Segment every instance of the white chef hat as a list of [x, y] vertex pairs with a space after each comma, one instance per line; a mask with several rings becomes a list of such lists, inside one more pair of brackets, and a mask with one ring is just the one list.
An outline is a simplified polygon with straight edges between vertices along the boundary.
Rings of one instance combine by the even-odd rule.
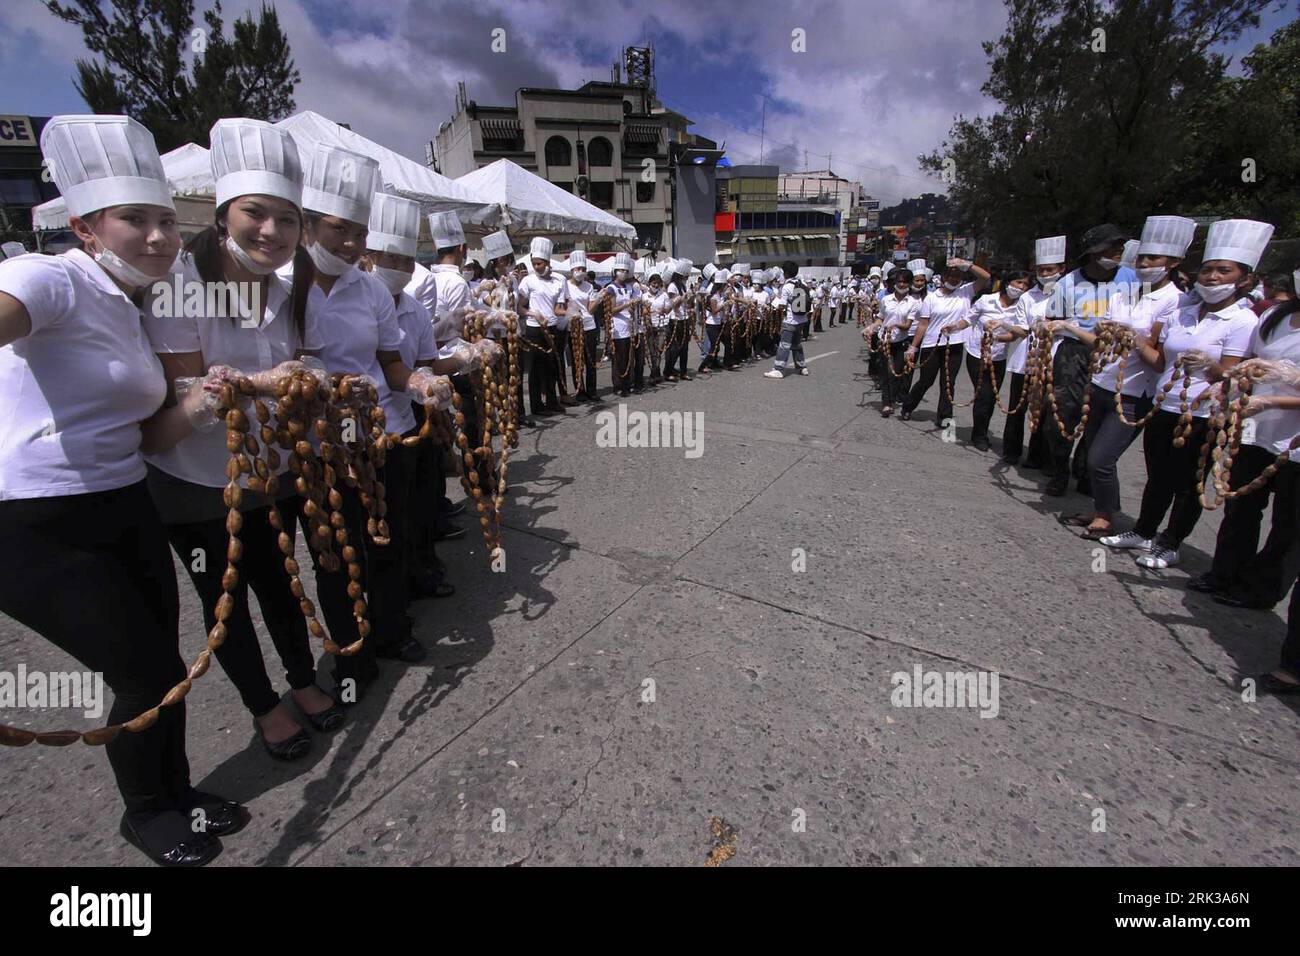
[[513, 246], [507, 233], [502, 230], [485, 235], [482, 241], [482, 249], [488, 260], [494, 260], [506, 256], [513, 256]]
[[369, 219], [369, 231], [366, 242], [367, 249], [413, 257], [416, 253], [420, 221], [420, 205], [416, 201], [379, 191], [373, 198]]
[[693, 268], [693, 261], [684, 258], [675, 260], [675, 274], [683, 276], [689, 276]]
[[[458, 215], [453, 211], [442, 211], [428, 214], [428, 223], [431, 236], [435, 249], [444, 249], [456, 247], [465, 243], [465, 236]], [[487, 241], [488, 236], [485, 240], [485, 248]]]
[[286, 200], [301, 208], [303, 203], [303, 170], [296, 143], [288, 132], [262, 120], [247, 118], [224, 118], [218, 120], [210, 130], [210, 163], [215, 182], [215, 203], [218, 208], [237, 197], [247, 195], [268, 195]]
[[530, 259], [543, 259], [549, 261], [553, 251], [553, 242], [549, 239], [541, 236], [532, 238], [530, 245]]
[[869, 269], [868, 277], [878, 276], [882, 276], [882, 270], [878, 265]]
[[716, 284], [722, 284], [728, 281], [731, 276], [731, 272], [725, 268], [714, 272], [713, 281]]
[[1035, 244], [1035, 253], [1034, 257], [1035, 265], [1063, 264], [1066, 260], [1066, 236], [1058, 236], [1036, 239]]
[[928, 274], [928, 271], [925, 259], [913, 259], [908, 262], [907, 267], [914, 275], [919, 274]]
[[304, 177], [302, 205], [304, 209], [320, 214], [334, 216], [354, 223], [368, 223], [370, 204], [380, 185], [378, 162], [366, 155], [332, 145], [318, 144], [309, 158]]
[[764, 270], [756, 269], [752, 269], [749, 273], [750, 280], [756, 283], [764, 282], [765, 274]]
[[1273, 225], [1267, 223], [1242, 219], [1218, 220], [1210, 225], [1202, 261], [1221, 259], [1240, 263], [1252, 270], [1256, 267], [1274, 231]]
[[715, 275], [718, 271], [717, 267], [711, 263], [706, 263], [702, 268], [701, 272], [702, 276], [705, 281], [712, 281]]
[[576, 249], [569, 254], [567, 265], [569, 269], [582, 268], [586, 269], [588, 264], [584, 250]]
[[614, 270], [626, 270], [630, 273], [635, 272], [635, 264], [631, 255], [625, 252], [620, 252], [615, 255], [614, 264]]
[[653, 266], [647, 270], [646, 276], [647, 280], [657, 278], [664, 282], [665, 278], [666, 264], [661, 263]]
[[1152, 216], [1147, 218], [1144, 224], [1138, 246], [1138, 254], [1169, 256], [1182, 259], [1193, 239], [1196, 226], [1195, 220], [1178, 216]]
[[892, 272], [895, 267], [894, 262], [886, 262], [881, 268], [881, 273], [882, 277], [887, 277], [891, 271]]
[[784, 277], [783, 270], [779, 267], [775, 266], [768, 269], [767, 274], [767, 281], [774, 282]]
[[1122, 267], [1135, 268], [1140, 244], [1140, 240], [1136, 239], [1130, 239], [1125, 242], [1120, 261]]
[[171, 194], [153, 136], [148, 129], [130, 117], [117, 115], [63, 115], [51, 118], [44, 127], [40, 140], [41, 151], [64, 198], [69, 216], [81, 217], [110, 206], [141, 204], [174, 209]]

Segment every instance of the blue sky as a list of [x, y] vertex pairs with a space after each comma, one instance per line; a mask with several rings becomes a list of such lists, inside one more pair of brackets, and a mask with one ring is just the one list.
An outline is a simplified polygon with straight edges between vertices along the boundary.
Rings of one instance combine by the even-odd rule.
[[[316, 110], [422, 162], [423, 145], [452, 113], [456, 81], [465, 80], [470, 97], [486, 104], [510, 102], [518, 86], [575, 86], [585, 79], [606, 79], [621, 47], [649, 39], [656, 48], [658, 92], [665, 104], [697, 121], [696, 131], [726, 143], [734, 162], [757, 162], [763, 97], [768, 97], [763, 159], [790, 169], [804, 167], [825, 168], [830, 153], [834, 169], [887, 201], [941, 187], [917, 169], [915, 157], [941, 142], [955, 114], [975, 115], [991, 108], [978, 90], [987, 73], [980, 41], [997, 37], [1006, 21], [1000, 0], [915, 0], [907, 5], [824, 0], [795, 4], [765, 0], [718, 8], [690, 0], [569, 5], [535, 0], [481, 0], [472, 4], [391, 0], [381, 5], [280, 0], [276, 5], [303, 78], [297, 92], [298, 108]], [[0, 12], [0, 83], [9, 93], [2, 112], [39, 115], [85, 111], [72, 85], [74, 59], [83, 54], [79, 31], [54, 17], [36, 0], [7, 0]], [[1298, 13], [1296, 2], [1271, 5], [1257, 28], [1231, 51], [1238, 58]], [[228, 0], [224, 11], [228, 22], [261, 0]], [[506, 30], [507, 53], [492, 53], [489, 35], [497, 28]], [[791, 51], [791, 29], [805, 31], [807, 53]]]

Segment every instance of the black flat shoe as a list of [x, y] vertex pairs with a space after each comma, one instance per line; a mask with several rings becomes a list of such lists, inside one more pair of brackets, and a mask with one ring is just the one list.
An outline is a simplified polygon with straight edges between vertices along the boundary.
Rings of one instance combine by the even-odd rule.
[[466, 510], [466, 504], [464, 500], [462, 500], [451, 505], [445, 513], [445, 517], [453, 517], [462, 513]]
[[203, 866], [215, 859], [223, 851], [219, 838], [208, 833], [195, 833], [191, 830], [188, 818], [176, 811], [169, 811], [143, 823], [132, 823], [129, 814], [124, 813], [119, 829], [122, 836], [159, 866], [170, 867], [194, 867]]
[[1186, 583], [1186, 587], [1191, 590], [1201, 593], [1210, 594], [1216, 594], [1222, 591], [1223, 587], [1218, 578], [1209, 573], [1205, 573], [1190, 579]]
[[1215, 602], [1228, 607], [1242, 609], [1265, 610], [1271, 609], [1272, 605], [1266, 605], [1251, 601], [1229, 592], [1230, 593], [1219, 593], [1212, 596]]
[[898, 418], [903, 421], [910, 421], [912, 417], [911, 412], [907, 410], [904, 410], [899, 413]]
[[433, 541], [454, 540], [464, 537], [466, 533], [465, 528], [458, 526], [450, 525], [445, 528], [435, 529], [433, 536]]
[[343, 706], [337, 701], [324, 710], [313, 714], [308, 712], [295, 701], [295, 705], [315, 730], [322, 733], [331, 733], [341, 728], [346, 721], [346, 712]]
[[195, 809], [202, 809], [204, 822], [203, 832], [216, 837], [227, 837], [239, 832], [251, 821], [251, 816], [247, 809], [240, 804], [212, 794], [191, 788], [183, 805], [193, 822]]
[[1048, 485], [1045, 492], [1048, 496], [1057, 497], [1064, 497], [1068, 492], [1068, 483], [1054, 478]]
[[1262, 692], [1280, 696], [1300, 694], [1300, 685], [1286, 682], [1276, 677], [1270, 672], [1260, 676], [1257, 680], [1257, 685]]
[[427, 651], [421, 643], [413, 637], [409, 637], [403, 642], [387, 647], [376, 649], [375, 656], [381, 659], [398, 660], [407, 663], [419, 663], [427, 657]]
[[261, 731], [260, 725], [254, 720], [255, 729], [266, 751], [273, 759], [284, 762], [291, 762], [299, 760], [307, 756], [311, 749], [311, 737], [306, 731], [301, 729], [288, 739], [275, 743], [268, 741]]

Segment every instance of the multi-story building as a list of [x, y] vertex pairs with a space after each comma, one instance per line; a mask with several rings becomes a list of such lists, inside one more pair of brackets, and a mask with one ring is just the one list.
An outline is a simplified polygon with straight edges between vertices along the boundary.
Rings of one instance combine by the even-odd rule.
[[31, 210], [35, 206], [60, 194], [44, 166], [39, 144], [39, 137], [49, 116], [0, 115], [0, 232], [15, 237], [24, 237], [32, 228]]
[[739, 165], [718, 168], [717, 262], [724, 265], [743, 263], [755, 266], [776, 264], [790, 260], [801, 266], [839, 265], [837, 242], [838, 218], [833, 204], [782, 199], [779, 188], [780, 172], [776, 165]]
[[[835, 216], [838, 261], [833, 264], [842, 265], [854, 264], [872, 249], [867, 247], [867, 239], [874, 238], [875, 231], [879, 229], [878, 202], [865, 194], [859, 182], [847, 180], [827, 169], [785, 173], [780, 176], [778, 186], [781, 201], [793, 209], [797, 203], [819, 211], [831, 211]], [[863, 233], [873, 233], [869, 238]]]
[[[440, 127], [428, 157], [439, 173], [454, 178], [505, 158], [630, 223], [637, 229], [639, 249], [672, 253], [673, 186], [669, 144], [713, 148], [717, 144], [687, 132], [693, 121], [663, 105], [655, 95], [652, 48], [629, 48], [623, 52], [629, 78], [624, 82], [621, 67], [616, 67], [610, 81], [587, 82], [576, 90], [520, 88], [513, 106], [484, 106], [467, 99], [462, 83], [458, 93], [456, 114]], [[593, 240], [584, 244], [588, 250], [604, 248], [609, 241]]]

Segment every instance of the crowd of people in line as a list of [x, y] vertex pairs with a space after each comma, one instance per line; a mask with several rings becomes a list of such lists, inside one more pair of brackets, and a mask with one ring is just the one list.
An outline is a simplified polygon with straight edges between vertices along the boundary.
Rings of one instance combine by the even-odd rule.
[[[578, 403], [602, 403], [596, 371], [607, 363], [618, 397], [652, 386], [732, 371], [771, 359], [767, 379], [809, 374], [802, 344], [838, 323], [862, 326], [882, 392], [882, 414], [908, 419], [939, 380], [939, 418], [950, 417], [956, 370], [964, 363], [976, 389], [973, 443], [983, 450], [1003, 374], [1012, 373], [1003, 456], [1018, 461], [1031, 412], [1030, 462], [1050, 471], [1049, 493], [1062, 493], [1072, 470], [1095, 497], [1094, 511], [1067, 519], [1108, 546], [1139, 551], [1139, 564], [1168, 568], [1200, 514], [1196, 455], [1213, 411], [1200, 394], [1254, 366], [1262, 377], [1244, 409], [1256, 424], [1230, 476], [1234, 489], [1265, 476], [1264, 487], [1229, 501], [1212, 572], [1192, 583], [1231, 604], [1271, 607], [1294, 578], [1296, 465], [1284, 456], [1300, 427], [1300, 317], [1293, 282], [1277, 278], [1259, 315], [1249, 283], [1271, 230], [1241, 219], [1213, 224], [1193, 292], [1181, 292], [1174, 277], [1193, 235], [1190, 220], [1153, 216], [1124, 266], [1125, 235], [1109, 225], [1084, 234], [1076, 270], [1067, 273], [1064, 236], [1039, 241], [1033, 270], [993, 275], [974, 263], [951, 258], [937, 277], [920, 261], [838, 280], [802, 277], [795, 263], [757, 270], [670, 259], [640, 273], [630, 253], [615, 254], [610, 282], [593, 281], [586, 251], [574, 250], [557, 271], [550, 237], [533, 237], [522, 259], [506, 231], [484, 236], [479, 264], [453, 211], [427, 215], [435, 261], [416, 261], [423, 217], [418, 202], [384, 192], [374, 159], [325, 144], [302, 156], [289, 133], [257, 119], [219, 119], [210, 132], [215, 198], [212, 224], [184, 243], [152, 134], [127, 116], [55, 116], [40, 139], [80, 246], [58, 255], [26, 254], [0, 261], [0, 535], [0, 610], [103, 676], [115, 696], [103, 742], [124, 804], [121, 834], [161, 866], [205, 865], [250, 819], [244, 806], [192, 786], [185, 746], [185, 693], [207, 668], [207, 652], [189, 669], [179, 655], [179, 561], [203, 609], [209, 649], [236, 689], [269, 758], [295, 762], [344, 724], [385, 660], [418, 663], [427, 652], [412, 632], [411, 602], [454, 593], [434, 543], [463, 534], [445, 486], [455, 466], [473, 472], [472, 504], [508, 491], [476, 447], [505, 402], [524, 428]], [[255, 413], [268, 448], [277, 430], [267, 411], [309, 375], [342, 396], [355, 384], [376, 401], [378, 487], [334, 472], [326, 428], [298, 435], [288, 460], [251, 458], [237, 429]], [[347, 565], [310, 547], [317, 600], [334, 645], [360, 650], [333, 656], [332, 692], [319, 685], [311, 639], [321, 636], [293, 556], [298, 527], [307, 541], [337, 533]], [[1149, 477], [1137, 528], [1119, 532], [1116, 461], [1142, 430]], [[1290, 694], [1300, 687], [1300, 643], [1293, 628], [1267, 689]], [[257, 308], [238, 316], [203, 296], [178, 302], [173, 290], [230, 285]], [[287, 697], [272, 682], [249, 611], [250, 589], [286, 677]], [[455, 421], [463, 467], [427, 438], [434, 415]], [[0, 725], [6, 743], [64, 743]], [[1268, 496], [1275, 500], [1269, 541], [1255, 553]], [[328, 474], [329, 523], [309, 487]], [[1116, 358], [1116, 324], [1132, 331]], [[1036, 415], [1047, 396], [1053, 417]]]

